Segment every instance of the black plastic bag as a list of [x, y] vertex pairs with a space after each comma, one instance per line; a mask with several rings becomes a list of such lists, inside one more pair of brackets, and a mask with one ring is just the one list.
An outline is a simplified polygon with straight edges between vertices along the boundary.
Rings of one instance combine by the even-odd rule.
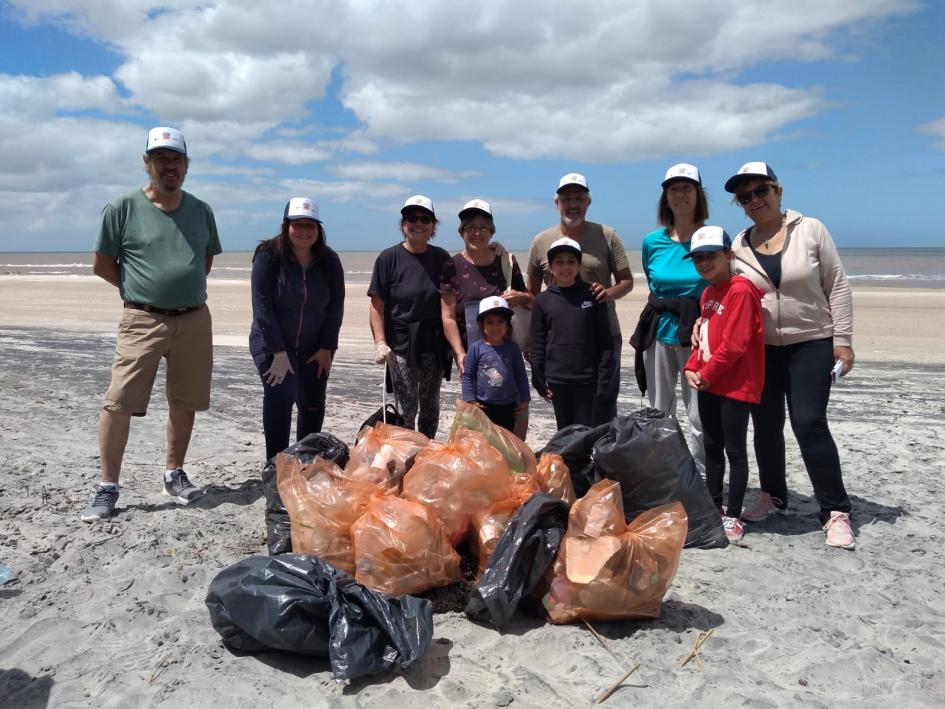
[[229, 648], [249, 653], [276, 650], [329, 659], [335, 679], [347, 680], [384, 671], [395, 664], [406, 667], [425, 654], [433, 635], [432, 604], [427, 600], [409, 596], [392, 597], [372, 591], [354, 581], [353, 577], [332, 567], [314, 556], [290, 554], [272, 558], [256, 556], [245, 559], [221, 571], [210, 584], [206, 600], [212, 624]]
[[375, 426], [380, 422], [384, 422], [385, 416], [385, 409], [386, 407], [386, 424], [402, 427], [406, 427], [406, 420], [400, 412], [391, 404], [387, 404], [385, 408], [383, 406], [364, 420], [359, 428], [359, 432], [367, 426]]
[[292, 552], [291, 539], [291, 525], [289, 516], [278, 493], [275, 462], [269, 461], [262, 472], [263, 489], [266, 502], [265, 516], [267, 548], [270, 556]]
[[525, 502], [510, 519], [484, 571], [465, 608], [466, 615], [473, 619], [490, 622], [501, 631], [507, 626], [523, 598], [527, 597], [543, 577], [555, 558], [568, 525], [569, 508], [565, 502], [546, 493], [536, 493]]
[[555, 453], [561, 455], [570, 472], [575, 493], [578, 498], [583, 497], [596, 480], [592, 456], [594, 444], [609, 430], [610, 424], [606, 423], [593, 428], [578, 424], [574, 424], [561, 429], [552, 437], [541, 452]]
[[597, 479], [605, 478], [618, 481], [621, 487], [626, 519], [630, 521], [644, 511], [678, 500], [684, 505], [688, 518], [688, 530], [685, 547], [722, 548], [728, 544], [722, 525], [721, 516], [701, 478], [677, 421], [656, 409], [646, 408], [628, 415], [620, 415], [608, 424], [610, 430], [594, 444], [593, 457]]
[[349, 457], [349, 448], [342, 440], [329, 433], [319, 432], [309, 434], [283, 451], [284, 454], [291, 455], [304, 464], [309, 464], [316, 456], [334, 462], [342, 468], [347, 464]]

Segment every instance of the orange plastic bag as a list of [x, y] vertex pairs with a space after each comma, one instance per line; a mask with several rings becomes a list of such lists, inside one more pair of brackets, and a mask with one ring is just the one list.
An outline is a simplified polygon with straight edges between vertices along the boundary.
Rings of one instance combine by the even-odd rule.
[[586, 496], [575, 502], [570, 511], [568, 530], [552, 569], [550, 585], [541, 600], [552, 623], [568, 623], [579, 619], [606, 620], [658, 617], [662, 600], [674, 577], [687, 532], [687, 519], [683, 506], [678, 502], [658, 507], [639, 515], [629, 525], [625, 524], [620, 486], [615, 481], [603, 480], [591, 487]]
[[346, 475], [352, 478], [386, 483], [390, 487], [398, 486], [406, 471], [411, 467], [418, 452], [429, 445], [430, 441], [424, 434], [408, 429], [379, 422], [375, 427], [368, 426], [363, 429], [355, 446], [350, 452], [349, 461], [345, 469]]
[[520, 507], [534, 494], [542, 490], [537, 479], [525, 473], [521, 473], [512, 477], [511, 498], [499, 501], [489, 509], [473, 516], [472, 521], [473, 532], [471, 550], [478, 562], [478, 574], [481, 575], [485, 569], [491, 556], [504, 532], [509, 520]]
[[438, 515], [453, 546], [462, 540], [468, 531], [472, 516], [489, 509], [499, 501], [511, 498], [513, 481], [504, 458], [481, 433], [463, 429], [452, 434], [446, 445], [418, 456], [417, 461], [403, 479], [403, 497], [427, 505]]
[[455, 418], [451, 427], [450, 438], [459, 430], [465, 429], [481, 432], [487, 439], [504, 457], [511, 473], [528, 473], [535, 476], [536, 470], [536, 462], [534, 453], [522, 440], [504, 428], [496, 425], [487, 417], [484, 411], [474, 404], [458, 399]]
[[576, 496], [568, 467], [560, 455], [552, 453], [543, 453], [538, 464], [536, 475], [542, 490], [564, 501], [570, 506], [575, 502]]
[[369, 481], [353, 480], [346, 477], [335, 463], [316, 457], [311, 464], [303, 465], [293, 456], [280, 454], [276, 458], [278, 490], [290, 518], [293, 553], [310, 554], [316, 556], [338, 569], [353, 573], [355, 568], [353, 547], [351, 539], [351, 525], [366, 512], [369, 498], [382, 493], [383, 487]]
[[371, 498], [364, 515], [354, 523], [351, 530], [354, 546], [356, 580], [371, 589], [391, 595], [415, 594], [434, 588], [451, 584], [461, 580], [460, 557], [451, 546], [441, 523], [435, 514], [424, 505], [391, 495]]

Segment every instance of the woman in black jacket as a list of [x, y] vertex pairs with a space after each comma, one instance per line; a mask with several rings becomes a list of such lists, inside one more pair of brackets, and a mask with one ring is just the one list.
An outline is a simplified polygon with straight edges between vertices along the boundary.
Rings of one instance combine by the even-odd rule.
[[296, 196], [287, 203], [280, 233], [258, 245], [254, 255], [251, 280], [253, 319], [249, 340], [251, 353], [264, 386], [263, 419], [267, 460], [289, 445], [293, 404], [297, 409], [296, 440], [321, 429], [324, 419], [327, 383], [342, 321], [345, 291], [343, 269], [337, 254], [326, 245], [326, 236], [314, 201]]

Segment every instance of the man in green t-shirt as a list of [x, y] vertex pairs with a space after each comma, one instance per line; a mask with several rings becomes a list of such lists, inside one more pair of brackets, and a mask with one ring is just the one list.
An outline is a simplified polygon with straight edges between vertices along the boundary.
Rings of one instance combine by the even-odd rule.
[[607, 304], [611, 334], [614, 346], [614, 371], [607, 390], [607, 400], [601, 403], [601, 409], [611, 419], [616, 416], [616, 405], [620, 382], [620, 358], [622, 339], [614, 302], [633, 290], [633, 281], [628, 259], [620, 238], [612, 227], [592, 222], [586, 220], [586, 213], [592, 201], [586, 178], [579, 173], [568, 173], [560, 179], [554, 202], [560, 215], [560, 223], [536, 235], [532, 241], [527, 266], [528, 286], [531, 293], [537, 296], [541, 291], [542, 283], [549, 284], [553, 279], [546, 255], [551, 244], [566, 236], [581, 244], [582, 254], [579, 276], [588, 284], [598, 301]]
[[212, 364], [211, 318], [207, 305], [206, 278], [215, 255], [222, 251], [211, 207], [181, 189], [189, 166], [186, 144], [179, 130], [160, 126], [150, 130], [143, 158], [149, 184], [116, 198], [103, 209], [101, 226], [94, 249], [93, 272], [117, 288], [125, 307], [119, 325], [110, 383], [99, 421], [101, 478], [80, 518], [87, 523], [111, 516], [119, 495], [119, 477], [132, 416], [145, 416], [160, 359], [166, 359], [166, 392], [169, 408], [167, 428], [167, 463], [163, 490], [176, 502], [187, 505], [204, 493], [188, 479], [183, 466], [197, 410], [208, 410]]

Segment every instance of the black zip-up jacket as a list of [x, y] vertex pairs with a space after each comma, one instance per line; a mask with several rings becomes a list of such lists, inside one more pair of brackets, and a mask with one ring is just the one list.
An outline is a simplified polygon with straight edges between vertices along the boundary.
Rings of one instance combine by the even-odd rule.
[[564, 289], [553, 283], [534, 300], [531, 321], [531, 341], [529, 353], [533, 385], [540, 395], [544, 396], [549, 384], [586, 385], [594, 387], [597, 394], [604, 392], [612, 374], [614, 364], [612, 339], [607, 307], [595, 300], [587, 283], [579, 279], [572, 285]]
[[291, 256], [284, 264], [269, 250], [260, 250], [254, 255], [251, 280], [253, 319], [250, 335], [250, 347], [253, 354], [262, 349], [272, 353], [293, 349], [302, 351], [307, 356], [321, 349], [335, 351], [338, 346], [338, 335], [342, 322], [345, 291], [343, 269], [339, 258], [333, 250], [326, 247], [321, 257], [323, 264], [312, 263], [305, 269]]

